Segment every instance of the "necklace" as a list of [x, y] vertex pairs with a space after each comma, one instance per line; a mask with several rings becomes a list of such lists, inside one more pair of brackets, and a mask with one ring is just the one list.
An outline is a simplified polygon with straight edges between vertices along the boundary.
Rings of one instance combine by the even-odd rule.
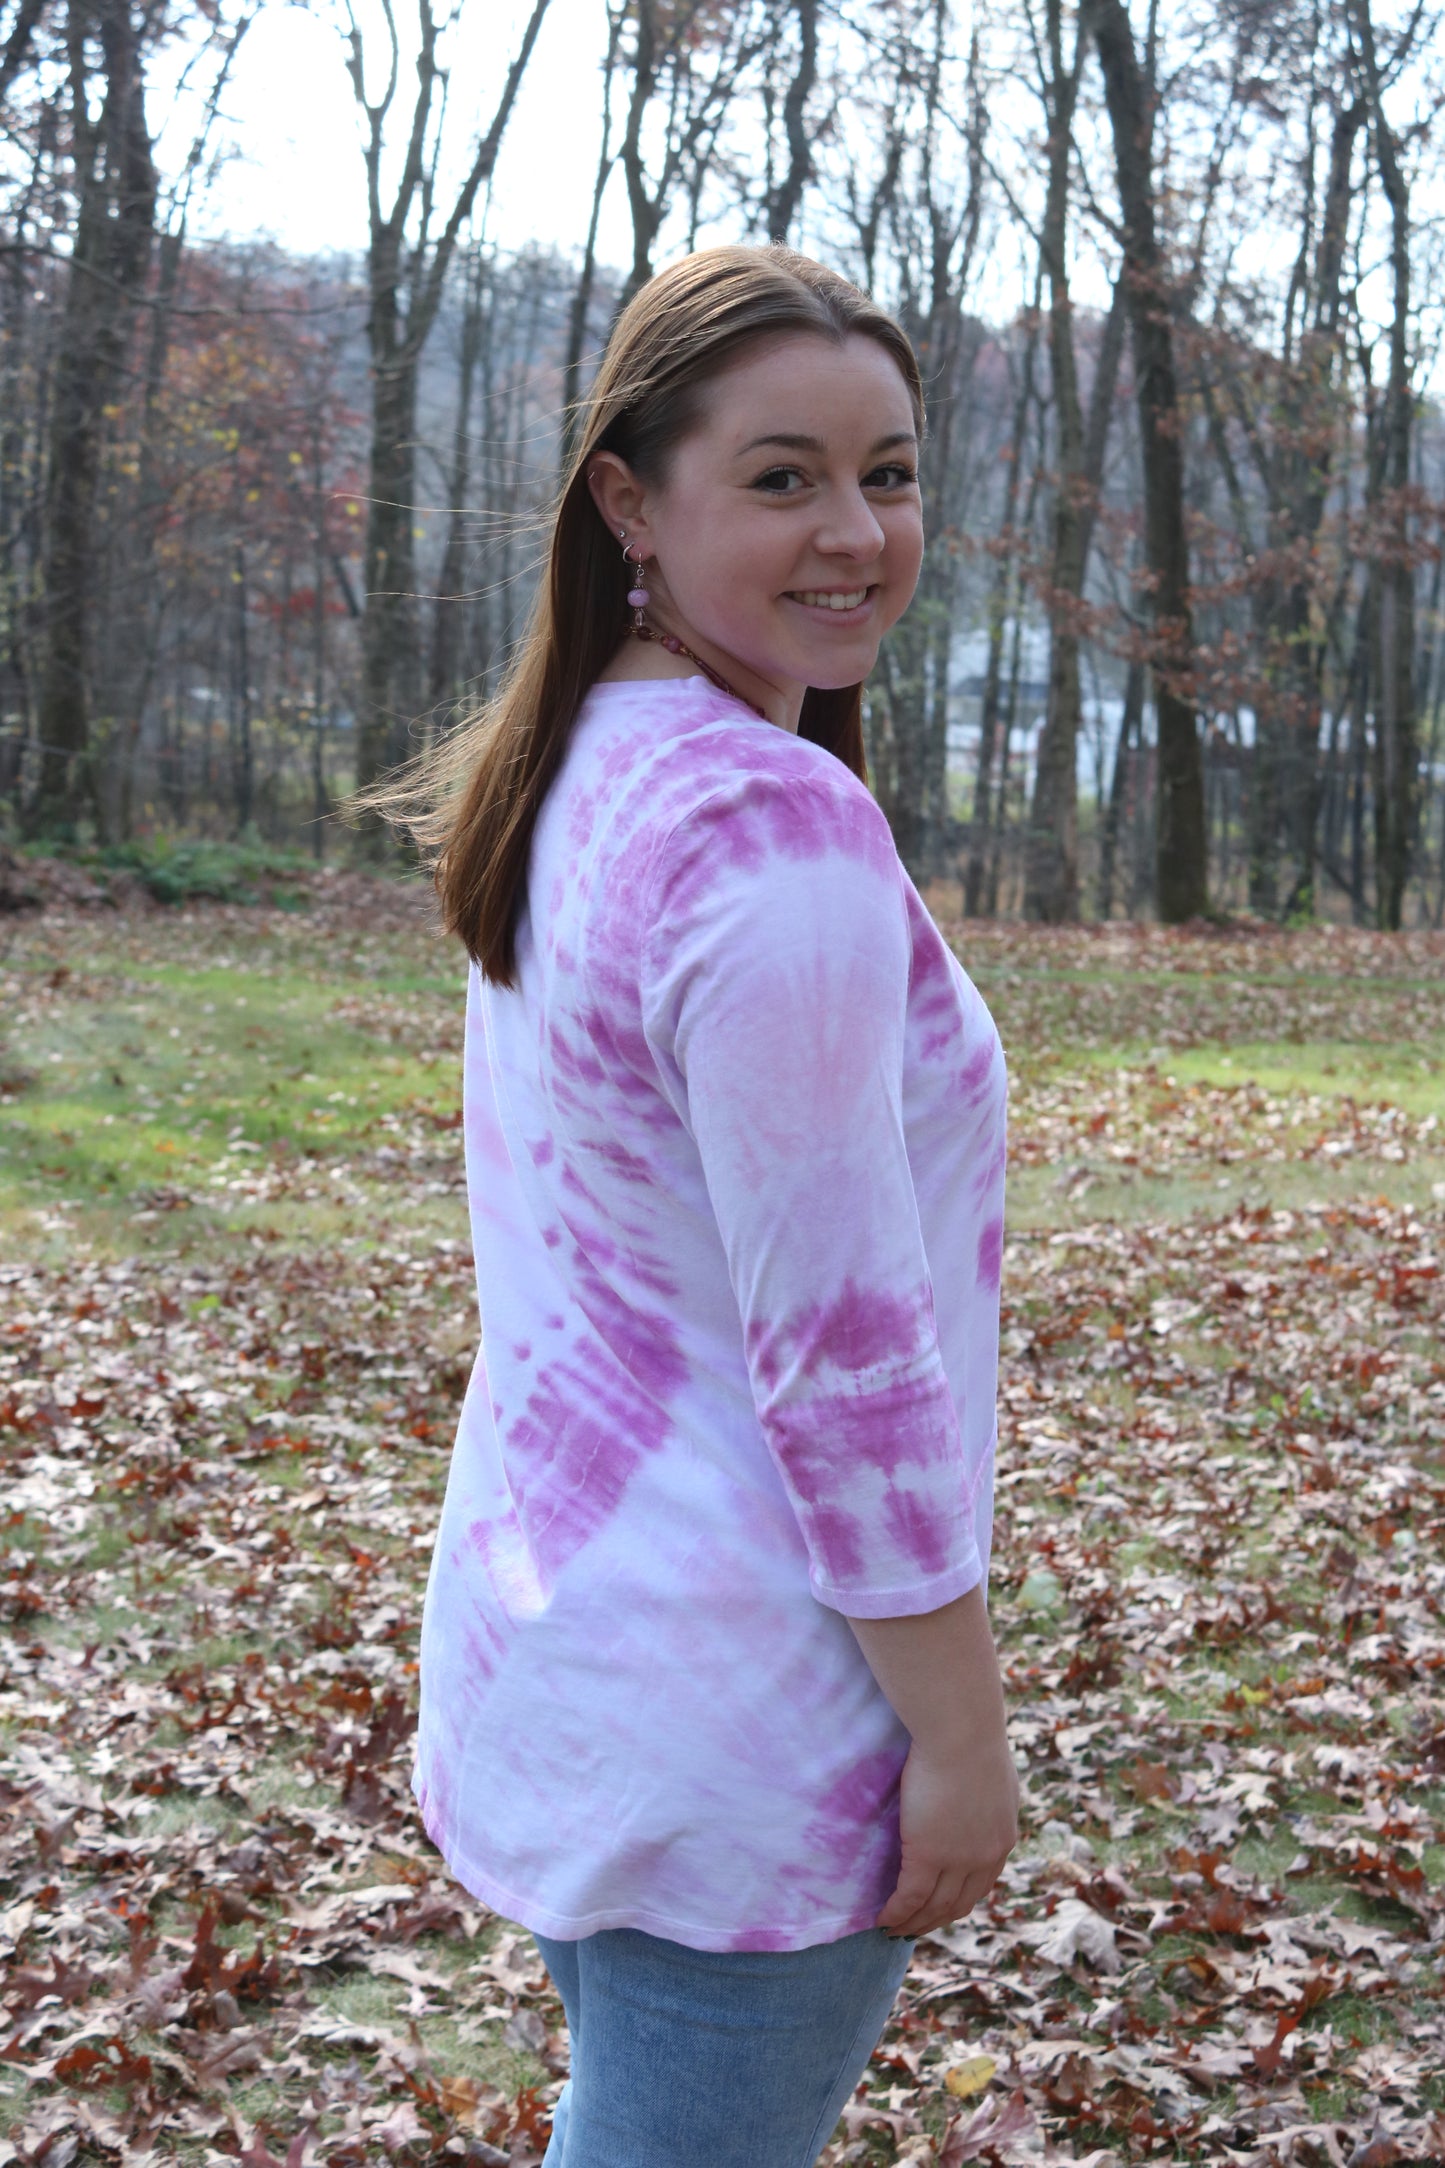
[[682, 656], [692, 662], [715, 687], [749, 708], [762, 720], [769, 720], [763, 711], [738, 693], [721, 674], [674, 635], [660, 633], [646, 623], [634, 622], [627, 626], [627, 631], [639, 639], [658, 643], [669, 653]]

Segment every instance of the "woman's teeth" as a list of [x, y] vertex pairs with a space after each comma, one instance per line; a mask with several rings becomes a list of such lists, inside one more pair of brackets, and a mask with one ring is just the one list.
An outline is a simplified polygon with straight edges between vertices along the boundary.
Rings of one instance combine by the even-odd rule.
[[866, 600], [869, 590], [865, 588], [848, 593], [813, 591], [798, 591], [791, 597], [806, 606], [831, 609], [837, 611], [845, 611], [857, 608]]

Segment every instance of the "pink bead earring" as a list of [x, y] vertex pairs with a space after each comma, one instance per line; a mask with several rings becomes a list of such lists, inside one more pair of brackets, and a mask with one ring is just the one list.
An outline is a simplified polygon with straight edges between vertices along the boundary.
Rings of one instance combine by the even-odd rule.
[[634, 560], [633, 551], [635, 546], [627, 540], [626, 530], [621, 528], [617, 531], [622, 542], [622, 552], [624, 563], [633, 581], [626, 598], [628, 606], [634, 610], [634, 629], [642, 630], [644, 625], [643, 612], [651, 599], [649, 592], [643, 583], [644, 573], [644, 561], [639, 554]]
[[628, 540], [625, 527], [617, 530], [622, 547], [623, 560], [632, 583], [625, 598], [634, 615], [629, 631], [643, 641], [656, 643], [669, 653], [686, 657], [718, 689], [747, 706], [762, 720], [768, 719], [764, 711], [750, 700], [745, 700], [717, 670], [674, 634], [657, 632], [645, 622], [643, 613], [651, 598], [644, 583], [644, 561], [640, 553], [634, 556], [637, 546]]

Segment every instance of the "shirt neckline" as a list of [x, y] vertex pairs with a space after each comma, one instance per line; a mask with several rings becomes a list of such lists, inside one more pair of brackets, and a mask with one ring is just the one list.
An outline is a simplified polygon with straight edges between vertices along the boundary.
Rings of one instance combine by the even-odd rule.
[[678, 678], [594, 680], [584, 697], [584, 704], [598, 694], [650, 692], [669, 689], [674, 692], [702, 688], [705, 697], [710, 694], [728, 719], [734, 718], [766, 730], [797, 739], [798, 733], [787, 731], [760, 714], [738, 694], [729, 692], [717, 686], [701, 672], [694, 672]]

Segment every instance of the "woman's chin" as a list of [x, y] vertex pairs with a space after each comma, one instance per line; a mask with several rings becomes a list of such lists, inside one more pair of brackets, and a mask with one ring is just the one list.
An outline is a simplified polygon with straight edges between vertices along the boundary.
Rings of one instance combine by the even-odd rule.
[[836, 691], [859, 685], [870, 675], [877, 661], [879, 642], [857, 643], [851, 652], [841, 650], [829, 656], [814, 658], [804, 676], [804, 681], [811, 689], [819, 691]]

